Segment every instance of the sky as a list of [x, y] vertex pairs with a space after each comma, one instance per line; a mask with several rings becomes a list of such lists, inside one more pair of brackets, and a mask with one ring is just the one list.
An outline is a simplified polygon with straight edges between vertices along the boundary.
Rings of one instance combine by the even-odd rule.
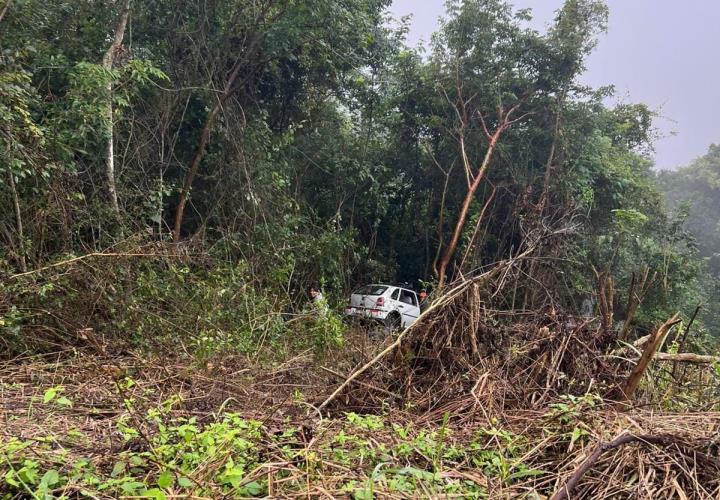
[[[605, 0], [610, 9], [609, 32], [600, 36], [598, 47], [586, 62], [587, 70], [581, 79], [582, 83], [594, 86], [614, 85], [616, 89], [615, 102], [639, 102], [647, 104], [660, 115], [654, 122], [661, 136], [655, 143], [655, 165], [661, 169], [672, 169], [689, 163], [694, 159], [705, 154], [711, 144], [720, 142], [720, 27], [717, 21], [720, 17], [720, 0]], [[394, 0], [390, 11], [397, 18], [409, 14], [413, 14], [408, 42], [412, 46], [428, 41], [438, 25], [438, 18], [444, 14], [444, 0]], [[562, 5], [562, 0], [510, 0], [516, 8], [533, 8], [533, 27], [542, 30], [552, 21], [554, 11]]]

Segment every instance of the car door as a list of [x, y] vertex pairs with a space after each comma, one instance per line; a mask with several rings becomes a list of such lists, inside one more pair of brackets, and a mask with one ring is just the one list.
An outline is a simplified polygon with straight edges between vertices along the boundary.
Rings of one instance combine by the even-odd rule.
[[400, 294], [398, 307], [402, 316], [402, 324], [405, 328], [415, 322], [420, 313], [417, 296], [412, 290], [400, 289]]

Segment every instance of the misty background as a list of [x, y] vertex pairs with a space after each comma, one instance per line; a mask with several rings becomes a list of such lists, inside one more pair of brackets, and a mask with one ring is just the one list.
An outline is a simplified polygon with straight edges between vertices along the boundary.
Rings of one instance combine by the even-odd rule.
[[[720, 103], [720, 67], [716, 63], [716, 51], [720, 43], [720, 31], [716, 27], [720, 12], [720, 3], [716, 0], [696, 0], [681, 3], [668, 0], [606, 0], [610, 13], [608, 33], [600, 37], [598, 46], [587, 62], [587, 70], [581, 81], [593, 87], [615, 85], [616, 91], [614, 102], [643, 102], [659, 114], [654, 123], [660, 133], [655, 145], [655, 164], [658, 169], [676, 169], [707, 153], [709, 146], [720, 141], [720, 128], [716, 116]], [[394, 0], [391, 11], [396, 18], [412, 14], [408, 43], [412, 46], [427, 45], [438, 24], [438, 19], [445, 14], [444, 0]], [[532, 27], [543, 32], [563, 0], [519, 0], [513, 3], [517, 9], [531, 8], [533, 13]]]

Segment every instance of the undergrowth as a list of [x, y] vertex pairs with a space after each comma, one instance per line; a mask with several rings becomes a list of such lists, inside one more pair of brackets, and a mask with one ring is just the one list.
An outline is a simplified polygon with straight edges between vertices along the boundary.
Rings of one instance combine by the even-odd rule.
[[224, 353], [273, 356], [280, 359], [291, 353], [311, 348], [321, 355], [330, 348], [342, 345], [345, 327], [339, 317], [330, 310], [321, 313], [308, 306], [308, 299], [293, 300], [279, 283], [257, 283], [244, 262], [231, 263], [220, 261], [183, 265], [177, 262], [149, 261], [140, 264], [121, 259], [111, 263], [90, 258], [81, 266], [74, 266], [64, 273], [53, 270], [7, 280], [0, 285], [0, 345], [4, 344], [2, 351], [8, 357], [46, 352], [61, 346], [91, 346], [117, 350], [138, 348], [160, 352], [181, 350], [202, 360]]
[[[479, 428], [459, 441], [446, 423], [431, 430], [408, 423], [404, 425], [379, 416], [348, 413], [341, 419], [324, 421], [311, 430], [306, 427], [287, 424], [279, 429], [234, 413], [224, 413], [213, 420], [202, 422], [196, 416], [172, 418], [173, 400], [138, 416], [134, 411], [117, 420], [111, 432], [119, 438], [118, 450], [110, 457], [92, 456], [92, 442], [95, 438], [73, 428], [60, 435], [37, 436], [31, 439], [12, 438], [0, 445], [0, 498], [9, 499], [22, 494], [37, 498], [69, 498], [77, 495], [100, 498], [124, 496], [161, 499], [178, 496], [233, 497], [280, 496], [303, 492], [328, 491], [358, 499], [368, 499], [380, 494], [398, 495], [402, 497], [458, 495], [467, 498], [486, 498], [488, 482], [510, 485], [530, 476], [546, 474], [523, 463], [521, 458], [529, 449], [529, 438], [496, 428]], [[41, 404], [52, 405], [58, 403], [46, 398]], [[475, 475], [461, 470], [478, 470]]]

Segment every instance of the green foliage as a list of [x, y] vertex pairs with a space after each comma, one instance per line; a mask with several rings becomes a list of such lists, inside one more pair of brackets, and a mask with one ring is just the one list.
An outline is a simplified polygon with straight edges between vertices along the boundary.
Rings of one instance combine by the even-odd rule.
[[[305, 299], [308, 309], [298, 315], [281, 313], [292, 305], [284, 288], [262, 286], [252, 276], [245, 262], [232, 264], [215, 261], [212, 266], [202, 268], [179, 265], [119, 263], [111, 268], [89, 273], [72, 273], [48, 283], [41, 277], [32, 276], [0, 286], [0, 329], [7, 357], [34, 349], [41, 350], [54, 344], [59, 338], [53, 336], [28, 338], [25, 333], [43, 325], [56, 325], [48, 333], [73, 325], [79, 345], [92, 341], [93, 331], [85, 333], [85, 319], [93, 314], [87, 305], [101, 309], [107, 323], [104, 328], [98, 325], [98, 332], [114, 337], [116, 346], [138, 347], [154, 349], [181, 348], [203, 360], [218, 354], [229, 353], [280, 356], [288, 350], [313, 348], [319, 356], [343, 345], [345, 325], [329, 306], [317, 309]], [[94, 293], [98, 302], [89, 305], [86, 297]], [[47, 317], [42, 311], [57, 311]]]
[[72, 401], [63, 395], [62, 394], [64, 391], [64, 387], [60, 386], [54, 386], [56, 387], [51, 387], [46, 390], [43, 396], [43, 403], [46, 404], [50, 403], [62, 407], [70, 407], [73, 405]]
[[[256, 497], [268, 494], [268, 477], [272, 476], [276, 487], [287, 495], [306, 487], [306, 478], [293, 478], [290, 469], [278, 468], [277, 456], [310, 475], [307, 479], [314, 482], [339, 468], [351, 467], [356, 478], [339, 484], [343, 491], [355, 498], [372, 498], [375, 494], [426, 495], [460, 495], [466, 498], [485, 498], [486, 492], [482, 485], [468, 479], [456, 479], [454, 474], [444, 473], [471, 461], [486, 469], [490, 479], [496, 477], [510, 483], [541, 472], [528, 469], [515, 459], [523, 453], [522, 438], [498, 429], [478, 431], [476, 441], [466, 447], [454, 444], [445, 424], [434, 430], [415, 429], [411, 426], [394, 429], [389, 437], [396, 443], [393, 448], [383, 444], [387, 439], [372, 439], [372, 435], [390, 430], [379, 416], [348, 414], [346, 424], [321, 430], [320, 439], [311, 451], [306, 450], [297, 429], [289, 427], [271, 432], [260, 422], [245, 419], [230, 412], [204, 424], [195, 418], [171, 418], [174, 401], [150, 410], [143, 418], [120, 419], [117, 429], [128, 444], [108, 463], [98, 464], [81, 457], [57, 452], [54, 437], [29, 440], [13, 439], [0, 445], [0, 490], [8, 494], [32, 493], [42, 498], [52, 498], [52, 491], [70, 486], [83, 495], [107, 496], [132, 495], [147, 498], [165, 498], [173, 494]], [[257, 476], [256, 470], [275, 462], [268, 474]], [[148, 442], [140, 450], [130, 444], [148, 438]], [[64, 439], [77, 439], [81, 432], [71, 430]], [[435, 461], [430, 457], [439, 453], [443, 460]], [[267, 453], [271, 450], [275, 454], [269, 463]]]
[[[590, 89], [578, 84], [586, 60], [607, 25], [607, 7], [597, 0], [566, 0], [545, 34], [527, 28], [528, 11], [516, 11], [506, 0], [452, 0], [428, 55], [406, 46], [407, 24], [388, 25], [383, 14], [388, 0], [310, 0], [269, 4], [223, 0], [201, 4], [171, 0], [131, 2], [131, 27], [110, 71], [100, 65], [118, 15], [119, 3], [81, 0], [71, 3], [24, 0], [8, 10], [3, 25], [0, 83], [0, 273], [15, 274], [24, 266], [34, 270], [85, 253], [166, 245], [189, 165], [202, 152], [180, 235], [188, 243], [191, 261], [66, 276], [2, 284], [0, 309], [13, 353], [40, 348], [85, 328], [131, 339], [137, 345], [178, 343], [202, 357], [229, 350], [250, 353], [269, 346], [300, 344], [320, 352], [342, 343], [343, 327], [333, 314], [298, 322], [291, 336], [281, 314], [303, 311], [306, 285], [317, 280], [335, 311], [356, 283], [375, 281], [432, 282], [438, 249], [450, 240], [468, 185], [468, 175], [458, 161], [460, 132], [472, 169], [481, 163], [489, 143], [482, 126], [494, 131], [502, 118], [498, 109], [515, 109], [520, 120], [505, 132], [474, 200], [459, 242], [460, 255], [450, 267], [465, 274], [518, 251], [528, 232], [559, 220], [574, 229], [542, 256], [564, 262], [562, 273], [544, 268], [514, 292], [531, 309], [548, 290], [560, 306], [572, 311], [596, 288], [592, 266], [613, 276], [620, 291], [647, 265], [661, 276], [635, 319], [642, 330], [680, 309], [686, 314], [716, 294], [716, 283], [703, 279], [694, 246], [677, 217], [666, 212], [651, 171], [652, 113], [644, 104], [606, 105], [609, 89]], [[677, 186], [673, 201], [692, 188], [703, 222], [712, 214], [718, 180], [714, 148], [708, 156], [667, 184]], [[113, 105], [113, 134], [120, 215], [109, 206], [104, 168], [109, 122], [108, 105]], [[66, 317], [64, 323], [43, 312], [72, 307], [84, 310], [88, 295], [97, 300], [86, 321]], [[699, 241], [700, 254], [714, 270], [712, 230]], [[458, 104], [463, 103], [468, 122], [462, 131]], [[208, 122], [218, 98], [223, 99], [221, 112]], [[482, 221], [479, 213], [493, 192], [498, 187]], [[241, 77], [226, 89], [234, 68]], [[686, 224], [699, 227], [692, 210]], [[703, 311], [703, 328], [714, 315]], [[199, 144], [205, 128], [210, 142]], [[39, 292], [48, 283], [57, 289]]]

